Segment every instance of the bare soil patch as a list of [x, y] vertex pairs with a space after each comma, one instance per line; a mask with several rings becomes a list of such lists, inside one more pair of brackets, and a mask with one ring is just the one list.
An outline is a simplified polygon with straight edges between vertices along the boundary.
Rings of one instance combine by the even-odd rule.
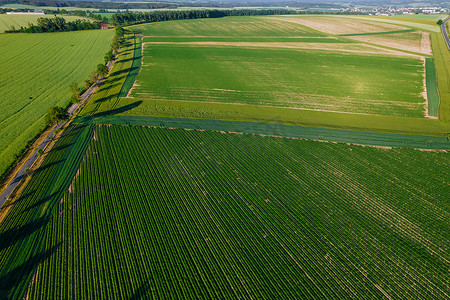
[[432, 55], [432, 49], [431, 44], [430, 33], [428, 32], [422, 32], [422, 37], [420, 47], [420, 53], [423, 53]]
[[406, 37], [401, 33], [382, 35], [373, 35], [353, 36], [350, 38], [359, 41], [366, 42], [388, 47], [395, 48], [401, 50], [408, 51], [425, 54], [432, 54], [430, 39], [429, 33], [422, 32], [410, 33], [412, 34], [419, 35], [417, 39], [413, 39]]

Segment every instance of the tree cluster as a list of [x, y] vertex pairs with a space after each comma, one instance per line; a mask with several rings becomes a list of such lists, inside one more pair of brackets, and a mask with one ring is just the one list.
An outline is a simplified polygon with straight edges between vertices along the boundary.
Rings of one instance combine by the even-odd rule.
[[48, 125], [54, 124], [62, 120], [67, 120], [69, 117], [67, 112], [64, 108], [56, 106], [52, 106], [54, 107], [49, 108], [46, 115], [45, 116], [45, 123]]
[[110, 50], [107, 51], [104, 57], [104, 64], [98, 64], [96, 70], [90, 73], [87, 79], [84, 81], [85, 87], [84, 89], [79, 89], [76, 83], [71, 85], [71, 90], [73, 93], [72, 99], [78, 101], [82, 98], [75, 95], [79, 95], [89, 88], [91, 85], [95, 84], [100, 76], [104, 76], [108, 73], [108, 69], [107, 64], [115, 59], [117, 51], [123, 39], [124, 30], [119, 24], [115, 30], [115, 35], [113, 39]]
[[9, 30], [4, 32], [9, 33], [19, 32], [30, 33], [56, 32], [66, 31], [73, 31], [95, 29], [101, 28], [99, 22], [91, 22], [87, 20], [82, 20], [78, 19], [73, 21], [67, 22], [64, 18], [58, 17], [50, 18], [42, 17], [37, 19], [37, 25], [31, 24], [27, 27], [21, 27], [20, 29], [16, 29], [13, 27]]

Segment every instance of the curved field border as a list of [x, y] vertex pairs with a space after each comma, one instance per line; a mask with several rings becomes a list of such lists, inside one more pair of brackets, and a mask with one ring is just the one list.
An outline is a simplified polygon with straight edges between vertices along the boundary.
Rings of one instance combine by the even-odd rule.
[[136, 35], [134, 35], [134, 54], [132, 62], [132, 65], [130, 70], [125, 81], [124, 82], [120, 91], [118, 97], [126, 97], [128, 94], [133, 85], [140, 70], [142, 57], [141, 40], [143, 39], [140, 37], [136, 37]]
[[426, 84], [427, 88], [428, 108], [428, 115], [431, 116], [438, 117], [439, 107], [439, 95], [437, 87], [436, 68], [435, 70], [434, 58], [426, 58]]
[[126, 32], [124, 37], [124, 41], [119, 50], [118, 57], [114, 64], [112, 69], [96, 93], [83, 109], [81, 114], [86, 115], [93, 115], [97, 114], [99, 108], [104, 106], [108, 109], [113, 110], [117, 105], [120, 92], [132, 67], [134, 56], [134, 35]]
[[325, 128], [307, 127], [266, 123], [227, 121], [176, 118], [150, 117], [110, 116], [96, 118], [82, 117], [77, 117], [74, 122], [78, 122], [88, 124], [106, 124], [129, 125], [180, 128], [222, 131], [275, 136], [336, 142], [377, 146], [427, 149], [446, 150], [450, 150], [450, 142], [447, 138], [441, 137], [420, 136], [358, 131], [354, 130], [345, 130]]
[[[219, 103], [205, 103], [184, 101], [154, 100], [135, 98], [118, 98], [116, 92], [119, 93], [123, 83], [128, 75], [127, 70], [131, 70], [132, 60], [129, 55], [132, 55], [131, 44], [119, 57], [118, 62], [122, 62], [128, 66], [123, 66], [117, 74], [113, 71], [109, 79], [111, 83], [107, 82], [102, 90], [106, 91], [103, 96], [96, 96], [86, 107], [80, 115], [97, 117], [111, 115], [146, 117], [160, 117], [248, 122], [255, 123], [264, 123], [324, 128], [409, 135], [430, 136], [444, 138], [450, 137], [450, 128], [445, 118], [446, 93], [441, 90], [443, 86], [450, 86], [441, 82], [449, 76], [441, 76], [443, 66], [440, 65], [441, 59], [435, 58], [439, 92], [441, 99], [439, 120], [434, 119], [388, 116], [342, 113], [312, 110], [293, 109], [252, 105], [242, 105]], [[440, 33], [431, 33], [433, 41], [433, 49], [436, 58], [436, 50], [441, 48], [436, 46], [434, 40], [441, 37]], [[114, 86], [114, 93], [108, 89], [109, 84]]]
[[[450, 121], [450, 51], [448, 51], [446, 43], [442, 33], [431, 33], [432, 47], [434, 55], [435, 64], [437, 79], [437, 85], [439, 93], [440, 98], [439, 113], [439, 119], [448, 122]], [[447, 123], [448, 132], [450, 132], [450, 124]]]
[[361, 33], [343, 34], [337, 35], [339, 36], [348, 37], [355, 36], [374, 35], [383, 35], [390, 34], [403, 33], [407, 33], [416, 31], [416, 29], [408, 29], [406, 30], [387, 31], [381, 32], [377, 32]]

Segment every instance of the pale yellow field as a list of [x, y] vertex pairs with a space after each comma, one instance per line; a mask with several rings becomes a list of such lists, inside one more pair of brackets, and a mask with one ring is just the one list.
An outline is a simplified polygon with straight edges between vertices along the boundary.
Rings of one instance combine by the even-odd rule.
[[400, 33], [377, 35], [367, 35], [355, 36], [349, 37], [352, 39], [365, 42], [376, 44], [383, 46], [394, 48], [402, 50], [431, 55], [432, 53], [430, 37], [430, 33], [426, 32], [411, 32], [409, 33]]
[[355, 43], [313, 43], [291, 42], [281, 42], [283, 43], [275, 42], [146, 42], [143, 43], [144, 47], [152, 45], [170, 45], [203, 46], [209, 47], [210, 46], [220, 46], [229, 47], [250, 48], [254, 47], [263, 48], [279, 48], [296, 49], [305, 51], [310, 50], [320, 50], [332, 52], [344, 52], [360, 54], [375, 54], [386, 56], [400, 56], [419, 57], [416, 55], [412, 54], [365, 44]]
[[275, 19], [300, 24], [325, 33], [338, 35], [345, 34], [368, 33], [393, 31], [410, 29], [409, 28], [402, 26], [392, 24], [377, 22], [362, 20], [355, 21], [354, 19], [343, 18], [339, 17], [329, 17], [289, 16], [277, 16], [275, 17], [269, 17]]

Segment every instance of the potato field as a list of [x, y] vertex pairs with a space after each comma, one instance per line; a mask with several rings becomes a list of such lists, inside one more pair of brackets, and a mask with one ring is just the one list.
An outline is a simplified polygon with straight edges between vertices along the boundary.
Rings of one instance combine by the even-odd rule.
[[[57, 150], [32, 180], [0, 228], [2, 239], [8, 241], [0, 252], [1, 260], [3, 292], [13, 295], [27, 294], [30, 298], [102, 298], [110, 296], [126, 298], [149, 296], [157, 298], [306, 298], [380, 298], [384, 294], [394, 298], [444, 298], [450, 294], [448, 273], [449, 251], [449, 186], [448, 177], [449, 155], [444, 152], [426, 152], [404, 149], [385, 149], [244, 134], [131, 126], [76, 126], [71, 128], [56, 146]], [[9, 286], [10, 277], [24, 278], [24, 285]], [[82, 160], [71, 160], [69, 153], [77, 153]], [[17, 237], [16, 230], [22, 226], [28, 230]], [[27, 223], [21, 216], [30, 215], [34, 221]]]

